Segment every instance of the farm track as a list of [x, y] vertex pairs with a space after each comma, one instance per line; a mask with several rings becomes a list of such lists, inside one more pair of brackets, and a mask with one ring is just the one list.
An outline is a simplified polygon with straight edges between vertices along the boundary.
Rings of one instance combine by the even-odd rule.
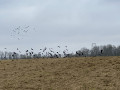
[[68, 58], [48, 59], [41, 59], [21, 60], [4, 60], [0, 61], [0, 90], [120, 90], [120, 57], [115, 57], [117, 56], [111, 57], [113, 56], [109, 57], [88, 57], [72, 58]]

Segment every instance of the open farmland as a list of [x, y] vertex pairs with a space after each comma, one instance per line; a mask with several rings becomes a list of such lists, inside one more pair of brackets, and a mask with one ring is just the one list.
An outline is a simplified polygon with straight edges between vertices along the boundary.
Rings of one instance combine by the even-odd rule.
[[120, 88], [120, 57], [81, 57], [79, 58], [68, 58], [48, 59], [41, 59], [21, 60], [6, 60], [0, 61], [0, 90], [119, 90]]

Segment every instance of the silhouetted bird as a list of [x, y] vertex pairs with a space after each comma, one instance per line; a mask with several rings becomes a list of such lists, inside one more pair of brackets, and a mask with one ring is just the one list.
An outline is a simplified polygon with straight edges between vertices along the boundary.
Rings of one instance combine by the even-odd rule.
[[76, 55], [80, 56], [81, 54], [76, 51]]
[[83, 51], [82, 54], [83, 55], [84, 55]]
[[103, 54], [103, 50], [101, 50], [101, 54]]
[[56, 56], [54, 57], [59, 58], [57, 54], [54, 55]]
[[50, 53], [49, 52], [50, 57], [52, 57], [54, 56]]
[[14, 54], [12, 54], [12, 57], [14, 57]]
[[50, 52], [51, 52], [55, 53], [53, 52], [55, 51], [51, 50], [53, 48], [49, 48]]
[[47, 48], [45, 47], [43, 50], [43, 52], [45, 52]]
[[31, 55], [31, 52], [28, 53]]
[[28, 52], [28, 50], [25, 51]]
[[14, 56], [16, 53], [17, 52], [13, 52]]
[[15, 58], [16, 52], [13, 52], [12, 57]]
[[60, 48], [60, 46], [57, 47]]

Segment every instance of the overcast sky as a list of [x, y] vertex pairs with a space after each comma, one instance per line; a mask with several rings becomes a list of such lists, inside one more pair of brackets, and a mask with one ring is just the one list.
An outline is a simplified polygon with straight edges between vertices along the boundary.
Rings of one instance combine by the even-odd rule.
[[[91, 48], [91, 43], [95, 43], [98, 45], [105, 45], [107, 44], [120, 45], [120, 0], [0, 0], [0, 50], [4, 50], [5, 46], [9, 51], [15, 51], [17, 47], [23, 50], [30, 49], [31, 47], [35, 49], [36, 51], [40, 49], [41, 48], [48, 47], [55, 48], [55, 50], [59, 44], [62, 48], [63, 50], [66, 45], [67, 45], [70, 52], [78, 50], [82, 48], [83, 47]], [[21, 35], [16, 35], [15, 37], [11, 37], [11, 34], [15, 28], [20, 27], [30, 26], [28, 32], [26, 33], [21, 33]], [[18, 40], [18, 37], [20, 37], [20, 40]]]

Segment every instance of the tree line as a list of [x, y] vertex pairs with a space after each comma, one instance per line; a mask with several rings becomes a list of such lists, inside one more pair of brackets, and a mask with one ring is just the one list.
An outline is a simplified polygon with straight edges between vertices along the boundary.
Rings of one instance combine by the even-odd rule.
[[[92, 47], [91, 49], [83, 48], [82, 49], [77, 51], [79, 53], [83, 53], [83, 56], [120, 56], [120, 46], [117, 46], [109, 44], [108, 45], [96, 46]], [[77, 56], [78, 56], [78, 55], [77, 54]]]

